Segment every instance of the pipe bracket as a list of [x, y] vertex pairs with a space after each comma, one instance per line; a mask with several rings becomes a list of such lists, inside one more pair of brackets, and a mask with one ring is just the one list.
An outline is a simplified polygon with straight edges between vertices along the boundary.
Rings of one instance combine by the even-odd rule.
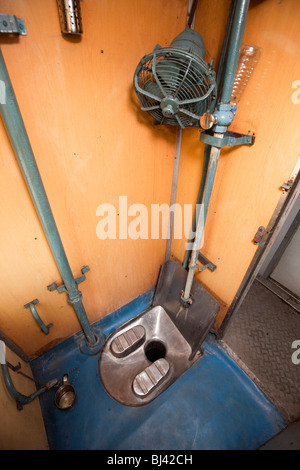
[[184, 294], [184, 290], [182, 290], [181, 293], [181, 298], [180, 298], [182, 306], [187, 309], [188, 308], [192, 305], [193, 302], [191, 297], [185, 298]]
[[79, 302], [82, 300], [82, 295], [81, 291], [78, 290], [71, 294], [68, 294], [68, 302], [72, 304], [76, 304], [74, 303]]
[[246, 134], [241, 134], [233, 132], [226, 131], [223, 138], [215, 137], [211, 131], [203, 131], [200, 135], [200, 141], [204, 143], [214, 147], [221, 148], [228, 146], [232, 147], [240, 145], [253, 145], [255, 140], [255, 135], [250, 133]]
[[[59, 285], [55, 282], [52, 282], [51, 284], [47, 286], [48, 290], [52, 292], [56, 290], [60, 293], [66, 292], [67, 290], [65, 284]], [[81, 271], [82, 275], [76, 278], [75, 281], [77, 285], [82, 282], [86, 279], [85, 273], [86, 273], [91, 270], [90, 269], [89, 266], [83, 266], [81, 269]], [[82, 297], [81, 295], [80, 299]], [[70, 302], [73, 303], [73, 301]]]
[[42, 332], [45, 334], [48, 334], [49, 332], [50, 327], [54, 326], [52, 325], [54, 324], [50, 324], [46, 326], [44, 322], [43, 322], [36, 309], [35, 305], [39, 303], [38, 299], [36, 299], [24, 305], [24, 308], [29, 309], [30, 309], [31, 312], [34, 318], [40, 327]]
[[198, 257], [198, 261], [204, 266], [202, 267], [198, 266], [199, 271], [201, 271], [207, 268], [212, 272], [218, 267], [213, 263], [201, 253], [199, 251]]

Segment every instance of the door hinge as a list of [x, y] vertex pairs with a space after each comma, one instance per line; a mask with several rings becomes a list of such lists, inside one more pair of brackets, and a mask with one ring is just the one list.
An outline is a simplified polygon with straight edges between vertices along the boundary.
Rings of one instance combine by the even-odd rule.
[[289, 192], [292, 187], [294, 183], [294, 179], [293, 178], [285, 182], [281, 185], [281, 188], [283, 192]]
[[252, 241], [256, 245], [261, 245], [262, 243], [263, 238], [265, 233], [265, 227], [261, 226], [260, 226], [257, 231]]

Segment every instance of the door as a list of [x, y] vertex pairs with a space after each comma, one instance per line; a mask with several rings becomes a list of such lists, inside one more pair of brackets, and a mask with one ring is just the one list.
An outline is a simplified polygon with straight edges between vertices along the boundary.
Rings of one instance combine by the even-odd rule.
[[258, 276], [258, 280], [271, 290], [283, 300], [290, 304], [296, 310], [300, 313], [300, 196], [298, 196], [295, 201], [288, 217], [282, 227], [270, 252], [261, 268]]
[[281, 248], [283, 250], [280, 254], [279, 260], [270, 274], [270, 278], [275, 281], [295, 295], [300, 299], [300, 227], [299, 223], [300, 215], [299, 211], [292, 227], [292, 234], [289, 239], [284, 240], [284, 242]]

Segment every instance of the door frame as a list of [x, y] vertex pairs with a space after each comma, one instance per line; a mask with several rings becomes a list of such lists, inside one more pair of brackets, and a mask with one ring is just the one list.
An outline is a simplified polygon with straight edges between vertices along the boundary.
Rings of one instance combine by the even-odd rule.
[[281, 184], [282, 194], [271, 219], [266, 229], [262, 240], [249, 266], [241, 284], [233, 300], [221, 325], [215, 332], [218, 338], [222, 338], [226, 329], [233, 317], [240, 307], [254, 281], [259, 276], [259, 272], [271, 250], [278, 236], [289, 216], [295, 203], [300, 196], [300, 156], [288, 182]]
[[300, 196], [295, 202], [296, 206], [295, 209], [298, 211], [294, 214], [289, 227], [283, 237], [274, 253], [270, 253], [272, 256], [267, 257], [266, 261], [263, 265], [261, 271], [258, 275], [257, 280], [298, 312], [300, 313], [300, 300], [299, 296], [290, 290], [275, 279], [270, 276], [277, 265], [297, 230], [299, 229], [300, 219]]

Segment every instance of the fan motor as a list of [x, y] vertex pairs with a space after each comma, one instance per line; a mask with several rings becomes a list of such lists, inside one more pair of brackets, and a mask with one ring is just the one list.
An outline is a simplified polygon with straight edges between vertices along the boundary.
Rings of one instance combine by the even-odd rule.
[[156, 124], [175, 125], [184, 128], [188, 126], [200, 127], [200, 117], [207, 112], [213, 112], [215, 106], [217, 91], [215, 76], [212, 65], [205, 62], [205, 50], [203, 40], [200, 34], [192, 29], [186, 29], [172, 41], [171, 46], [163, 48], [159, 44], [154, 48], [153, 52], [143, 57], [137, 67], [134, 74], [134, 87], [141, 104], [141, 109], [148, 112], [153, 118]]

